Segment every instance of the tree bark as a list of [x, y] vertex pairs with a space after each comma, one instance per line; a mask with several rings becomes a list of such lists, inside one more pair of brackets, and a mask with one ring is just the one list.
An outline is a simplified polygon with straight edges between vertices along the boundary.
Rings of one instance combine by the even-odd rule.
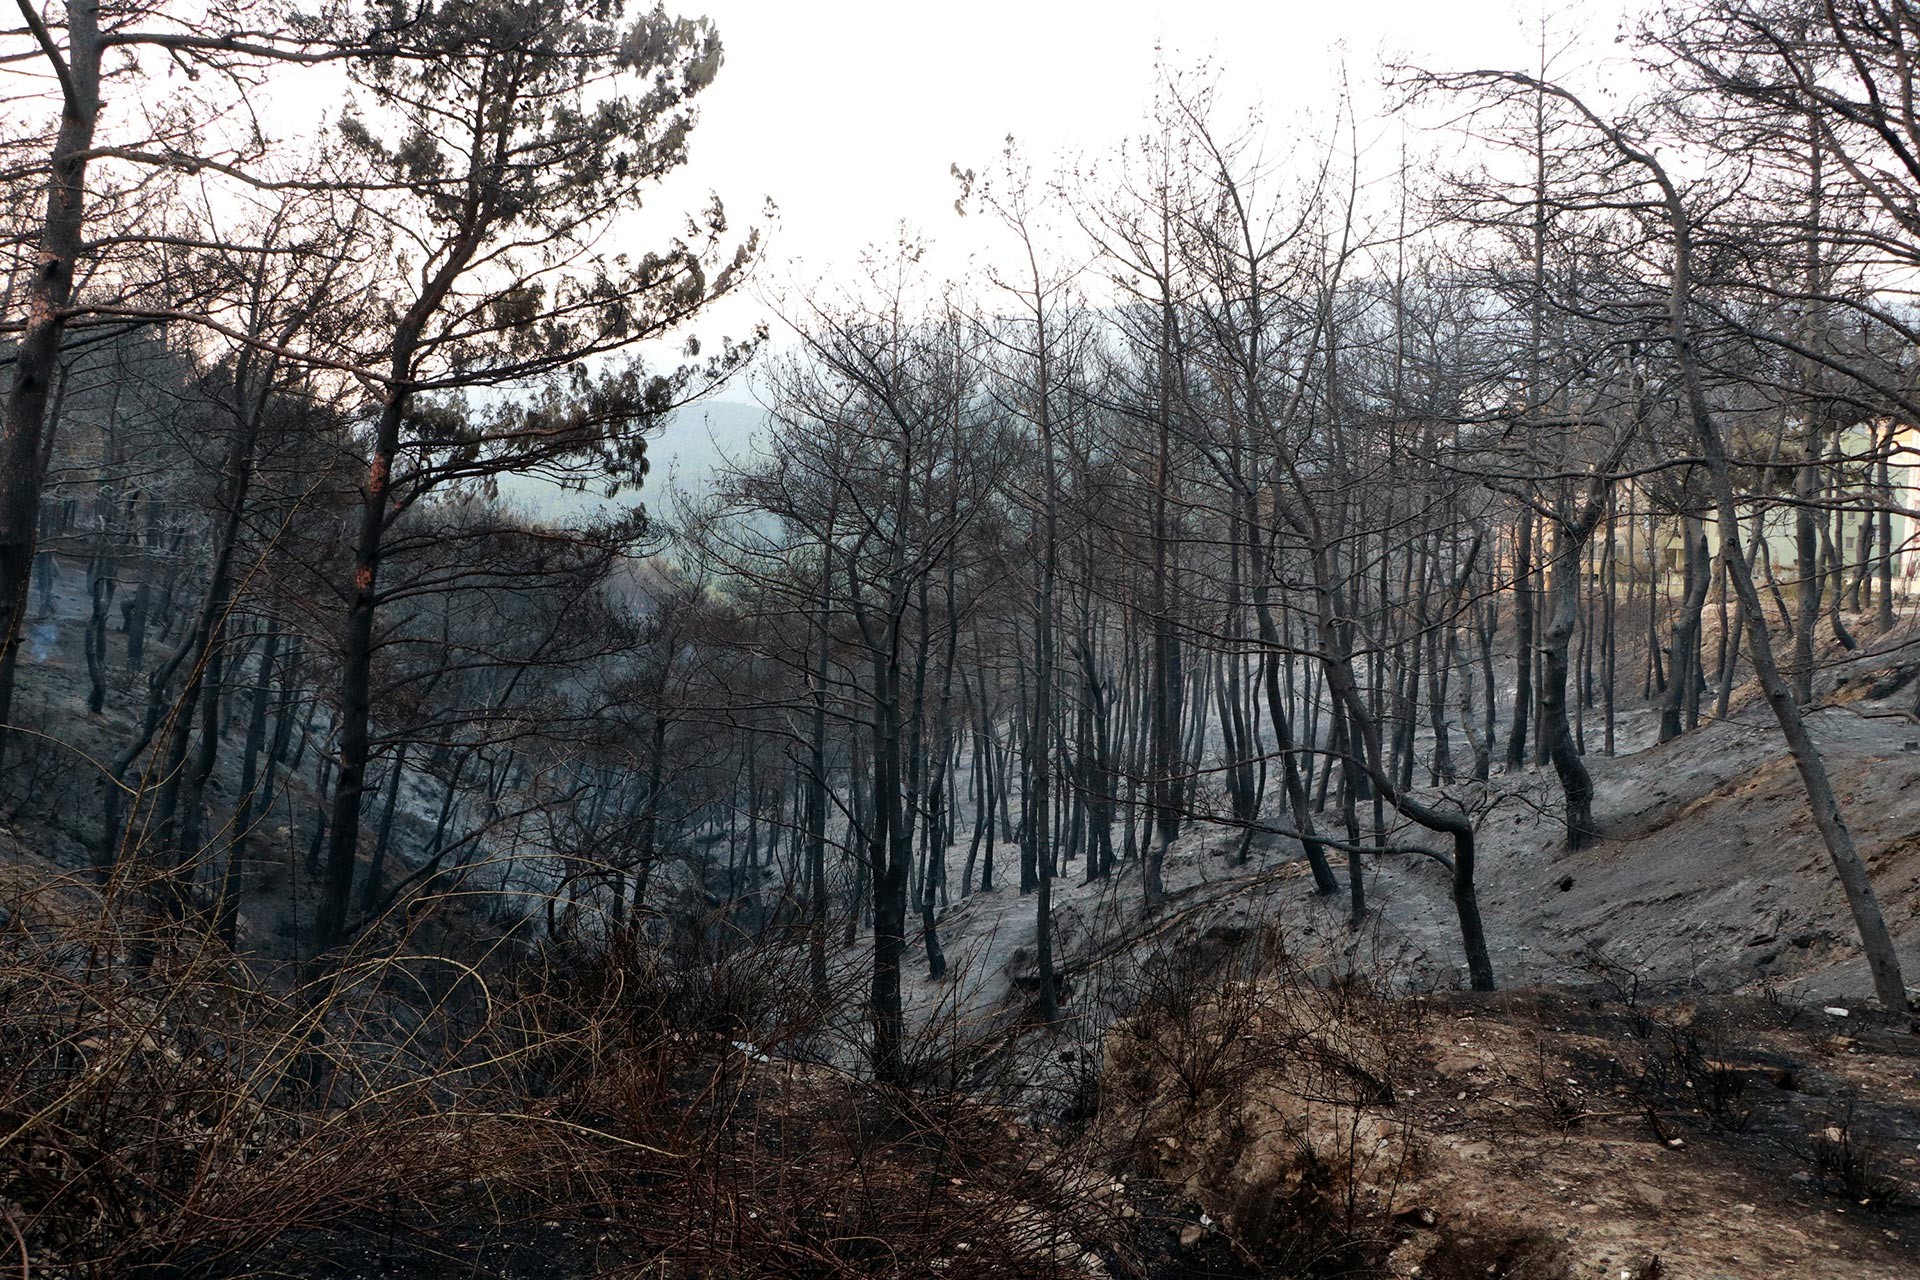
[[67, 17], [68, 50], [63, 57], [35, 13], [23, 6], [44, 55], [56, 65], [62, 90], [62, 115], [54, 144], [35, 264], [26, 281], [26, 320], [12, 354], [13, 377], [0, 428], [0, 763], [4, 763], [11, 721], [13, 689], [35, 555], [47, 456], [48, 412], [73, 293], [77, 262], [84, 250], [85, 183], [100, 108], [101, 40], [99, 0], [70, 0]]

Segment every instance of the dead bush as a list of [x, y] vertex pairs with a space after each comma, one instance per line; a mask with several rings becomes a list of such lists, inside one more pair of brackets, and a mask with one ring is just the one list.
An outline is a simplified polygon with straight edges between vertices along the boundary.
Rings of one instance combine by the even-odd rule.
[[1902, 1180], [1890, 1171], [1885, 1157], [1871, 1138], [1857, 1131], [1850, 1106], [1837, 1114], [1827, 1117], [1827, 1123], [1812, 1134], [1809, 1158], [1820, 1186], [1829, 1194], [1845, 1198], [1869, 1209], [1886, 1210], [1899, 1202], [1905, 1190]]
[[577, 1275], [877, 1277], [940, 1271], [1051, 1278], [1077, 1260], [1092, 1222], [1054, 1166], [1059, 1154], [1009, 1120], [960, 1096], [879, 1089], [845, 1069], [862, 1058], [858, 1030], [826, 1015], [853, 987], [843, 974], [823, 1002], [796, 979], [804, 953], [780, 938], [748, 938], [713, 925], [628, 932], [591, 947], [537, 956], [503, 943], [489, 959], [461, 964], [369, 942], [318, 978], [249, 968], [193, 921], [156, 928], [134, 893], [107, 896], [91, 921], [59, 920], [14, 899], [0, 941], [0, 1190], [33, 1276], [82, 1277], [253, 1274], [263, 1258], [285, 1275], [356, 1269], [373, 1241], [420, 1242], [410, 1275], [468, 1274], [473, 1247], [564, 1257]]
[[1229, 1185], [1221, 1194], [1219, 1211], [1236, 1252], [1267, 1275], [1306, 1276], [1364, 1274], [1384, 1257], [1386, 1243], [1375, 1223], [1357, 1214], [1351, 1166], [1329, 1159], [1304, 1137], [1295, 1137], [1289, 1159], [1267, 1163], [1257, 1178]]
[[1749, 1074], [1728, 1062], [1729, 1055], [1714, 1040], [1702, 1040], [1703, 1029], [1664, 1018], [1654, 1017], [1652, 1034], [1640, 1057], [1641, 1070], [1635, 1086], [1643, 1099], [1652, 1105], [1683, 1108], [1704, 1116], [1710, 1127], [1727, 1132], [1742, 1132], [1752, 1123], [1754, 1109], [1745, 1102]]
[[1192, 1194], [1218, 1224], [1218, 1233], [1242, 1264], [1263, 1275], [1362, 1274], [1383, 1260], [1391, 1242], [1396, 1193], [1413, 1160], [1411, 1133], [1389, 1110], [1419, 1048], [1425, 1002], [1392, 996], [1389, 982], [1353, 965], [1331, 966], [1292, 953], [1274, 931], [1264, 931], [1223, 956], [1217, 948], [1169, 948], [1141, 967], [1135, 1004], [1108, 1032], [1100, 1082], [1098, 1132], [1116, 1168]]
[[1442, 1232], [1434, 1247], [1419, 1264], [1421, 1280], [1572, 1280], [1574, 1269], [1563, 1245], [1544, 1234], [1482, 1220], [1465, 1223], [1460, 1228]]

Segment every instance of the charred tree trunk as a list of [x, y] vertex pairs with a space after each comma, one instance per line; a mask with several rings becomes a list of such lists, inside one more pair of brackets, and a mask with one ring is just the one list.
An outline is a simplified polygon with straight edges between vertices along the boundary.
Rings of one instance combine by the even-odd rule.
[[54, 143], [34, 265], [26, 277], [25, 322], [12, 353], [12, 381], [0, 427], [0, 763], [4, 763], [11, 720], [13, 688], [35, 554], [42, 492], [48, 455], [49, 414], [83, 240], [87, 174], [99, 112], [103, 41], [98, 0], [71, 0], [67, 7], [68, 48], [63, 56], [33, 10], [22, 8], [44, 55], [57, 65], [62, 93], [62, 114]]
[[1532, 577], [1533, 514], [1530, 509], [1522, 511], [1518, 527], [1514, 565], [1515, 645], [1515, 671], [1516, 679], [1511, 726], [1507, 746], [1505, 763], [1508, 771], [1518, 770], [1526, 764], [1527, 756], [1528, 718], [1533, 704], [1532, 675], [1534, 660], [1534, 619]]

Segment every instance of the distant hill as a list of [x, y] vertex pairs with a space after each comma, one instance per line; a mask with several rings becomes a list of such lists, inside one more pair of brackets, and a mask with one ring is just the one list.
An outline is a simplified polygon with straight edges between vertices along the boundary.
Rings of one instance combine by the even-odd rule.
[[730, 400], [714, 400], [694, 404], [674, 415], [660, 436], [649, 442], [650, 472], [645, 492], [651, 493], [664, 489], [670, 481], [696, 491], [705, 487], [726, 458], [738, 459], [761, 445], [755, 438], [767, 423], [767, 413], [760, 405]]
[[[638, 493], [624, 493], [613, 502], [625, 506], [637, 501], [652, 506], [662, 504], [669, 485], [677, 485], [697, 494], [705, 489], [725, 459], [741, 460], [760, 445], [756, 438], [768, 419], [760, 405], [730, 400], [714, 400], [696, 403], [672, 415], [659, 434], [649, 440], [648, 453], [650, 468], [646, 483]], [[505, 477], [501, 485], [502, 494], [534, 515], [558, 518], [607, 506], [607, 500], [594, 493], [567, 492], [534, 477]]]

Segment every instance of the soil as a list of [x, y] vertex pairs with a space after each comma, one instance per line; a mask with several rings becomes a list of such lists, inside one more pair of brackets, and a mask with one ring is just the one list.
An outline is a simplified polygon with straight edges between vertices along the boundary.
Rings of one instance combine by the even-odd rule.
[[[1618, 757], [1590, 756], [1600, 839], [1578, 853], [1567, 851], [1557, 824], [1556, 785], [1550, 770], [1496, 775], [1489, 784], [1448, 789], [1478, 816], [1479, 900], [1497, 979], [1503, 987], [1589, 981], [1602, 973], [1657, 992], [1784, 993], [1805, 1002], [1864, 1004], [1873, 993], [1845, 902], [1811, 820], [1800, 780], [1764, 708], [1749, 705], [1670, 742]], [[1167, 909], [1216, 925], [1279, 921], [1296, 934], [1320, 940], [1330, 954], [1393, 959], [1397, 973], [1417, 986], [1464, 986], [1466, 975], [1446, 870], [1418, 856], [1374, 860], [1365, 872], [1370, 917], [1361, 931], [1349, 928], [1346, 897], [1316, 898], [1292, 842], [1256, 839], [1248, 865], [1238, 865], [1239, 836], [1230, 830], [1195, 826], [1169, 849]], [[1908, 710], [1910, 691], [1819, 707], [1808, 717], [1909, 976], [1920, 982], [1920, 727]], [[1032, 898], [1003, 887], [962, 901], [941, 917], [942, 938], [957, 976], [943, 986], [918, 985], [918, 998], [984, 1014], [1031, 972]], [[1130, 876], [1089, 885], [1070, 873], [1056, 884], [1057, 955], [1066, 971], [1142, 925], [1140, 889]], [[1409, 823], [1390, 832], [1396, 842], [1427, 843], [1432, 837]]]
[[[1774, 1276], [1891, 1280], [1920, 1275], [1920, 1042], [1903, 1027], [1867, 1026], [1786, 1004], [1739, 998], [1656, 1006], [1629, 1005], [1613, 992], [1576, 993], [1546, 989], [1480, 999], [1457, 997], [1441, 1002], [1429, 1031], [1429, 1069], [1408, 1089], [1403, 1119], [1441, 1155], [1423, 1192], [1461, 1214], [1521, 1214], [1534, 1228], [1567, 1241], [1578, 1275], [1644, 1274], [1657, 1257], [1663, 1276], [1724, 1280]], [[1845, 1143], [1858, 1167], [1842, 1165]]]
[[[1139, 1078], [1124, 1035], [1107, 1063], [1119, 1098], [1102, 1124], [1145, 1108], [1132, 1161], [1186, 1209], [1188, 1248], [1259, 1274], [1279, 1241], [1309, 1236], [1316, 1222], [1348, 1216], [1393, 1276], [1427, 1275], [1449, 1242], [1489, 1240], [1490, 1274], [1536, 1278], [1902, 1280], [1920, 1271], [1920, 1042], [1903, 1028], [1860, 1024], [1778, 1002], [1722, 997], [1699, 1003], [1631, 1003], [1612, 990], [1549, 989], [1395, 1000], [1391, 1013], [1286, 1000], [1216, 1009], [1201, 1040], [1155, 1026], [1152, 1064], [1180, 1061], [1199, 1044], [1237, 1035], [1250, 1042], [1242, 1055], [1215, 1060], [1220, 1079], [1191, 1093], [1162, 1069]], [[1524, 1244], [1543, 1260], [1532, 1271], [1498, 1264]]]

